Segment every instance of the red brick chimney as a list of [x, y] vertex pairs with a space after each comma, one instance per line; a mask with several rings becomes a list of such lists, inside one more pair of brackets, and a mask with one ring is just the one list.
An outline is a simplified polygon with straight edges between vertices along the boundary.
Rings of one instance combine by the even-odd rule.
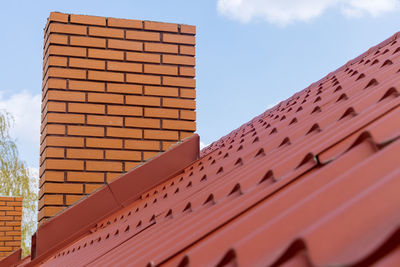
[[187, 25], [56, 13], [51, 13], [45, 29], [44, 46], [40, 164], [39, 223], [92, 192], [106, 183], [186, 137], [190, 136], [196, 129], [195, 74], [195, 27]]

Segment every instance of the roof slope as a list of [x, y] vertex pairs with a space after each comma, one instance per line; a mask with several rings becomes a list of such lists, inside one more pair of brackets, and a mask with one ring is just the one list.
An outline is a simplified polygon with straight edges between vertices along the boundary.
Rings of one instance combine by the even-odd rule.
[[257, 117], [201, 151], [201, 157], [177, 175], [142, 194], [140, 198], [99, 222], [86, 234], [55, 253], [44, 262], [44, 266], [101, 266], [154, 265], [181, 266], [225, 265], [256, 266], [291, 264], [297, 266], [330, 265], [368, 265], [372, 263], [385, 266], [398, 262], [400, 257], [400, 167], [400, 97], [400, 43], [397, 39], [399, 34], [395, 35], [327, 76]]

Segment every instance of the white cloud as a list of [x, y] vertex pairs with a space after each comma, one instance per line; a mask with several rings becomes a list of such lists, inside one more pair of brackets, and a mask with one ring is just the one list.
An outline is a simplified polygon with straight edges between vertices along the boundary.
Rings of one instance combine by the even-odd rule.
[[233, 18], [245, 23], [255, 19], [262, 19], [270, 23], [281, 25], [285, 25], [297, 21], [308, 21], [321, 15], [329, 8], [338, 8], [344, 16], [355, 17], [360, 17], [366, 15], [370, 15], [375, 17], [398, 8], [399, 4], [399, 0], [218, 0], [217, 7], [220, 14]]
[[40, 110], [41, 100], [41, 95], [39, 94], [34, 95], [26, 91], [22, 91], [11, 95], [7, 95], [3, 92], [0, 92], [0, 109], [6, 110], [8, 112], [13, 116], [14, 120], [13, 126], [10, 130], [10, 134], [17, 142], [18, 148], [21, 155], [22, 159], [27, 161], [30, 166], [38, 166], [39, 150], [40, 126], [40, 118], [41, 114]]
[[205, 143], [200, 141], [200, 150], [201, 150], [209, 145], [210, 144], [205, 144]]

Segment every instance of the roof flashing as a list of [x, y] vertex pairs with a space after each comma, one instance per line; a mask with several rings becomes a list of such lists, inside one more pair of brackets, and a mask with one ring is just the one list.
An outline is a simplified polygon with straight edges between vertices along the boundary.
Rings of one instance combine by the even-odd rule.
[[181, 142], [171, 147], [168, 151], [159, 154], [108, 184], [65, 210], [45, 223], [40, 227], [32, 238], [32, 245], [31, 259], [36, 261], [41, 261], [45, 259], [57, 250], [88, 232], [96, 223], [125, 206], [140, 198], [141, 194], [165, 181], [174, 175], [182, 171], [199, 158], [200, 151], [199, 147], [200, 141], [198, 134], [194, 134]]

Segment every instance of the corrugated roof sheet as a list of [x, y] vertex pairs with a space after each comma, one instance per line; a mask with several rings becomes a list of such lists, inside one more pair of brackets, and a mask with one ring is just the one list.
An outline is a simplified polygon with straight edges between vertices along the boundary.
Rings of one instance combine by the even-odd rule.
[[[400, 259], [400, 140], [400, 97], [400, 43], [396, 34], [329, 75], [262, 114], [201, 151], [201, 157], [182, 172], [142, 194], [140, 198], [99, 222], [83, 236], [54, 253], [42, 263], [46, 266], [211, 266], [263, 266], [366, 265], [389, 266], [398, 264]], [[33, 260], [32, 265], [41, 263]]]

